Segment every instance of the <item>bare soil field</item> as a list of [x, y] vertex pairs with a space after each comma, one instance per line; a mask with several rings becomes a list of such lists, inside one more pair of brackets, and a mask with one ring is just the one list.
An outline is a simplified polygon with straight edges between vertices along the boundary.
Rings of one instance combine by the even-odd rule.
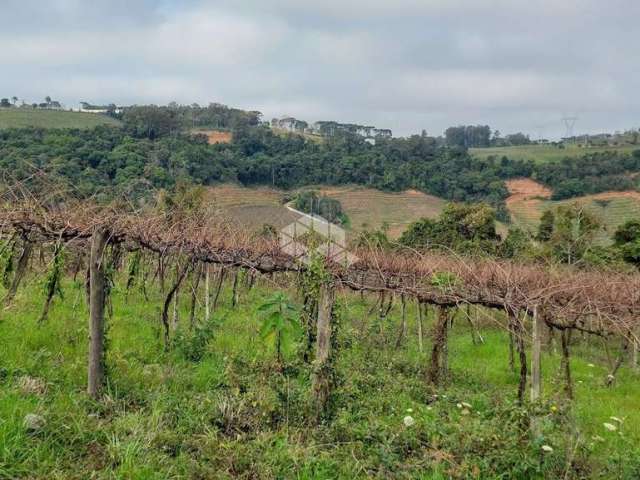
[[230, 131], [216, 130], [195, 130], [191, 133], [205, 135], [207, 138], [209, 144], [230, 143], [232, 140], [232, 134]]

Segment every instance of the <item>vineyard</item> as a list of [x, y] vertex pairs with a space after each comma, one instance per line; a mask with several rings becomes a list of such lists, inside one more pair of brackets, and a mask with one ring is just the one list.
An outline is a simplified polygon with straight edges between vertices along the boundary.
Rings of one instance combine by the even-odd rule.
[[[90, 419], [68, 426], [68, 419], [53, 419], [53, 430], [42, 413], [27, 413], [21, 434], [0, 425], [0, 478], [26, 477], [31, 469], [46, 478], [86, 478], [86, 471], [68, 472], [75, 459], [92, 472], [111, 471], [119, 478], [208, 478], [214, 477], [279, 478], [295, 470], [297, 478], [376, 477], [430, 475], [424, 478], [485, 478], [507, 473], [519, 478], [582, 478], [596, 471], [608, 478], [633, 478], [638, 474], [636, 430], [623, 435], [625, 421], [637, 414], [637, 405], [605, 422], [605, 430], [586, 439], [574, 417], [584, 408], [582, 382], [586, 361], [575, 356], [598, 354], [600, 378], [591, 377], [590, 392], [601, 391], [600, 402], [621, 388], [621, 405], [637, 393], [638, 331], [640, 327], [640, 274], [569, 269], [563, 266], [520, 263], [397, 250], [391, 253], [366, 246], [354, 252], [358, 260], [348, 266], [314, 255], [305, 263], [282, 252], [275, 237], [250, 235], [215, 216], [180, 212], [134, 214], [70, 200], [55, 207], [29, 199], [12, 200], [0, 209], [5, 310], [0, 319], [1, 332], [21, 344], [21, 335], [39, 336], [49, 328], [74, 355], [60, 354], [54, 361], [59, 366], [73, 359], [73, 385], [83, 384], [88, 396], [76, 408], [91, 410]], [[30, 365], [3, 367], [1, 382], [33, 395], [41, 409], [47, 406], [47, 382], [30, 373], [48, 359], [25, 343], [20, 354], [14, 345], [7, 349]], [[494, 365], [502, 355], [512, 391], [472, 381], [482, 357]], [[180, 378], [159, 362], [179, 356], [195, 365], [220, 352], [216, 367]], [[68, 441], [63, 428], [75, 432], [72, 442], [79, 450], [43, 471], [37, 468], [47, 454], [45, 444]], [[161, 407], [144, 393], [166, 388], [186, 403], [163, 407], [139, 424], [135, 417]], [[108, 438], [85, 438], [85, 421], [108, 429], [128, 419], [130, 424]], [[252, 328], [261, 319], [261, 338], [272, 341], [273, 355], [262, 352]], [[143, 345], [155, 352], [137, 375], [129, 374], [142, 357]], [[370, 396], [365, 421], [348, 406]], [[396, 417], [393, 428], [369, 416], [373, 411]], [[18, 454], [18, 443], [40, 446], [35, 455]], [[80, 312], [86, 312], [85, 331], [68, 322]], [[394, 396], [411, 405], [400, 411], [388, 404]], [[38, 295], [20, 296], [41, 283], [40, 306], [35, 304]], [[143, 455], [155, 458], [155, 466], [137, 467]], [[134, 340], [127, 357], [120, 354], [123, 342]], [[511, 401], [482, 398], [483, 389]], [[611, 445], [603, 446], [605, 433], [617, 432]], [[241, 322], [241, 312], [252, 309], [253, 301], [261, 304]], [[26, 301], [29, 322], [19, 321]], [[199, 393], [192, 399], [180, 397], [189, 389]], [[70, 309], [74, 314], [61, 321], [61, 310]], [[559, 375], [548, 366], [557, 357]], [[15, 395], [13, 388], [3, 386], [3, 395]], [[374, 397], [379, 389], [389, 396]], [[182, 418], [187, 410], [197, 417]], [[89, 342], [78, 351], [85, 335]], [[468, 385], [476, 394], [463, 393]], [[87, 352], [84, 362], [77, 351]]]

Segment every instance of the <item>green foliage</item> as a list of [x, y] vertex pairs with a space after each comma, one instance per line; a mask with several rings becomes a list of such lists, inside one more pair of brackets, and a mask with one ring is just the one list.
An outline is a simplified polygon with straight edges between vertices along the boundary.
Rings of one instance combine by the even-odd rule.
[[213, 318], [202, 325], [195, 325], [192, 330], [182, 329], [176, 334], [173, 341], [175, 349], [186, 360], [192, 362], [200, 362], [205, 356], [207, 352], [207, 348], [215, 333], [216, 326], [220, 323], [224, 322], [224, 317], [220, 322]]
[[125, 130], [133, 136], [152, 139], [159, 137], [178, 133], [182, 130], [197, 127], [221, 129], [236, 129], [244, 127], [257, 125], [261, 116], [260, 112], [249, 112], [213, 103], [206, 107], [201, 107], [197, 104], [189, 105], [178, 105], [174, 103], [167, 106], [159, 106], [151, 105], [126, 107], [120, 116], [123, 121]]
[[412, 223], [400, 237], [399, 242], [404, 245], [415, 248], [451, 249], [456, 251], [468, 253], [494, 253], [500, 237], [496, 234], [495, 225], [496, 218], [494, 209], [485, 204], [448, 204], [437, 220], [425, 219]]
[[46, 298], [50, 299], [57, 295], [62, 299], [64, 299], [61, 280], [64, 273], [64, 245], [61, 243], [56, 243], [51, 266], [46, 275], [43, 286]]
[[498, 247], [498, 254], [504, 258], [523, 258], [528, 256], [532, 253], [533, 247], [530, 235], [522, 229], [517, 227], [509, 229], [509, 230], [505, 239]]
[[451, 290], [462, 285], [462, 281], [455, 273], [451, 272], [435, 272], [432, 276], [430, 280], [430, 284], [435, 287], [444, 292]]
[[366, 248], [380, 249], [384, 250], [392, 247], [392, 243], [388, 237], [387, 230], [388, 232], [388, 225], [384, 224], [380, 228], [372, 230], [366, 229], [358, 233], [356, 237], [352, 240], [352, 245], [357, 248], [361, 247]]
[[553, 231], [548, 243], [554, 256], [561, 262], [572, 264], [580, 262], [588, 251], [593, 248], [595, 237], [602, 227], [600, 219], [580, 205], [576, 203], [564, 206], [561, 206], [556, 210]]
[[297, 310], [284, 293], [278, 292], [269, 298], [258, 307], [257, 311], [263, 315], [263, 322], [260, 330], [260, 334], [262, 338], [275, 344], [276, 354], [278, 362], [282, 364], [282, 353], [289, 350], [293, 344], [294, 340], [302, 333], [298, 320]]
[[[173, 189], [178, 181], [203, 185], [233, 181], [248, 185], [269, 185], [287, 189], [320, 184], [342, 185], [355, 184], [391, 191], [413, 188], [456, 202], [486, 202], [493, 206], [502, 222], [509, 220], [503, 201], [509, 195], [503, 180], [521, 177], [533, 178], [554, 189], [554, 198], [563, 198], [608, 190], [636, 189], [632, 174], [640, 171], [640, 149], [632, 154], [616, 151], [600, 152], [543, 164], [504, 157], [472, 158], [463, 147], [443, 147], [438, 139], [424, 135], [416, 135], [406, 138], [379, 138], [373, 146], [354, 134], [334, 136], [319, 144], [295, 135], [283, 137], [260, 125], [258, 112], [243, 112], [222, 106], [197, 107], [173, 105], [165, 107], [133, 107], [122, 114], [125, 126], [121, 129], [101, 126], [91, 130], [45, 130], [31, 128], [0, 130], [0, 169], [11, 171], [16, 181], [24, 181], [34, 192], [49, 187], [52, 178], [58, 179], [69, 192], [81, 197], [95, 196], [99, 201], [124, 197], [134, 199], [147, 196], [154, 189]], [[233, 143], [209, 145], [202, 136], [186, 136], [183, 131], [202, 122], [233, 130]], [[49, 175], [47, 186], [33, 172], [35, 168]], [[474, 134], [462, 142], [486, 142]], [[335, 213], [337, 206], [329, 205], [325, 214]]]
[[[333, 368], [340, 381], [332, 398], [334, 415], [320, 426], [310, 426], [305, 420], [309, 386], [309, 367], [292, 365], [286, 376], [275, 374], [269, 353], [257, 347], [255, 333], [261, 322], [254, 309], [272, 294], [259, 284], [243, 298], [242, 309], [220, 304], [215, 330], [198, 361], [192, 361], [179, 348], [166, 353], [158, 336], [157, 307], [163, 298], [157, 289], [149, 288], [149, 302], [135, 288], [126, 304], [122, 292], [113, 291], [114, 314], [110, 329], [111, 345], [108, 353], [111, 375], [104, 402], [89, 401], [85, 395], [87, 324], [77, 319], [86, 315], [82, 285], [65, 283], [66, 301], [57, 303], [50, 313], [51, 321], [36, 329], [41, 303], [39, 285], [27, 281], [11, 312], [0, 321], [0, 443], [0, 478], [121, 478], [144, 479], [187, 478], [425, 478], [604, 479], [637, 480], [640, 466], [640, 413], [637, 407], [640, 386], [627, 361], [621, 367], [613, 388], [602, 385], [608, 368], [601, 341], [574, 336], [571, 359], [577, 397], [570, 408], [561, 403], [561, 383], [556, 375], [561, 358], [551, 349], [543, 355], [543, 403], [535, 410], [515, 404], [518, 377], [508, 367], [508, 335], [492, 317], [478, 324], [486, 342], [473, 346], [468, 323], [458, 315], [450, 333], [450, 367], [452, 384], [431, 394], [424, 386], [424, 355], [416, 346], [417, 313], [412, 302], [407, 303], [408, 338], [402, 348], [394, 346], [401, 313], [396, 307], [389, 314], [388, 342], [362, 331], [361, 321], [369, 307], [352, 294], [340, 295], [340, 328], [333, 337], [340, 344]], [[47, 422], [41, 434], [28, 434], [22, 421], [29, 412], [42, 415]], [[42, 393], [23, 389], [23, 378], [40, 380], [47, 389]], [[540, 419], [541, 435], [532, 439], [528, 423], [534, 413]], [[178, 306], [182, 325], [188, 317], [189, 304], [185, 296]], [[608, 432], [602, 422], [617, 423], [618, 431]], [[402, 420], [410, 415], [416, 423], [407, 427]], [[545, 454], [542, 445], [554, 448]]]
[[127, 293], [132, 287], [134, 287], [137, 280], [139, 274], [142, 255], [141, 250], [136, 250], [130, 254], [127, 267], [127, 276], [126, 289]]
[[625, 261], [640, 268], [640, 220], [632, 220], [620, 226], [615, 232], [614, 237], [615, 247], [617, 247]]
[[5, 241], [2, 247], [2, 253], [0, 256], [1, 283], [5, 288], [9, 288], [14, 271], [15, 265], [14, 266], [17, 242], [13, 239]]
[[278, 235], [278, 231], [274, 225], [268, 223], [264, 223], [260, 232], [258, 236], [269, 239], [277, 239]]
[[319, 215], [330, 222], [337, 223], [343, 223], [347, 220], [342, 208], [341, 204], [338, 200], [325, 196], [319, 196], [316, 191], [303, 191], [296, 196], [294, 204], [295, 208], [306, 213]]
[[463, 125], [464, 126], [450, 127], [445, 130], [446, 145], [466, 148], [479, 147], [488, 147], [490, 144], [491, 130], [488, 125], [481, 126]]
[[545, 242], [550, 240], [553, 234], [554, 227], [555, 221], [555, 215], [553, 210], [549, 209], [542, 214], [540, 222], [538, 228], [538, 232], [536, 238], [538, 241]]

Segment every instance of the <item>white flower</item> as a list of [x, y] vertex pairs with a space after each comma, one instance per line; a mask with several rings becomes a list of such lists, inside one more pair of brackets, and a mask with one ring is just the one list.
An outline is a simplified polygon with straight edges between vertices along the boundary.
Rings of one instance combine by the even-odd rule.
[[616, 431], [617, 429], [618, 428], [614, 425], [609, 423], [603, 423], [603, 425], [607, 430], [612, 431]]
[[553, 448], [550, 446], [548, 445], [544, 445], [541, 447], [544, 452], [549, 453], [553, 452]]
[[413, 417], [409, 416], [405, 416], [403, 420], [403, 422], [406, 427], [410, 427], [414, 425], [415, 423], [415, 421]]
[[623, 422], [624, 421], [619, 418], [614, 416], [611, 416], [610, 419], [618, 423], [622, 424]]

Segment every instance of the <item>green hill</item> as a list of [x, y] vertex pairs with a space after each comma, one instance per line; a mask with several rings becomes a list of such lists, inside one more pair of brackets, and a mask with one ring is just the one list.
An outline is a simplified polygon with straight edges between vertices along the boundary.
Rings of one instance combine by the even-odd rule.
[[118, 120], [99, 114], [86, 113], [54, 110], [44, 110], [28, 108], [0, 108], [0, 129], [32, 127], [49, 128], [72, 128], [89, 129], [101, 125], [108, 125], [119, 126], [120, 122]]
[[567, 157], [575, 158], [590, 153], [594, 153], [607, 151], [630, 152], [640, 149], [640, 145], [630, 145], [607, 147], [584, 147], [574, 144], [570, 144], [566, 145], [562, 148], [552, 145], [536, 145], [511, 146], [505, 147], [473, 148], [469, 150], [472, 156], [482, 159], [492, 156], [500, 158], [504, 156], [514, 160], [530, 160], [541, 163], [557, 161]]

